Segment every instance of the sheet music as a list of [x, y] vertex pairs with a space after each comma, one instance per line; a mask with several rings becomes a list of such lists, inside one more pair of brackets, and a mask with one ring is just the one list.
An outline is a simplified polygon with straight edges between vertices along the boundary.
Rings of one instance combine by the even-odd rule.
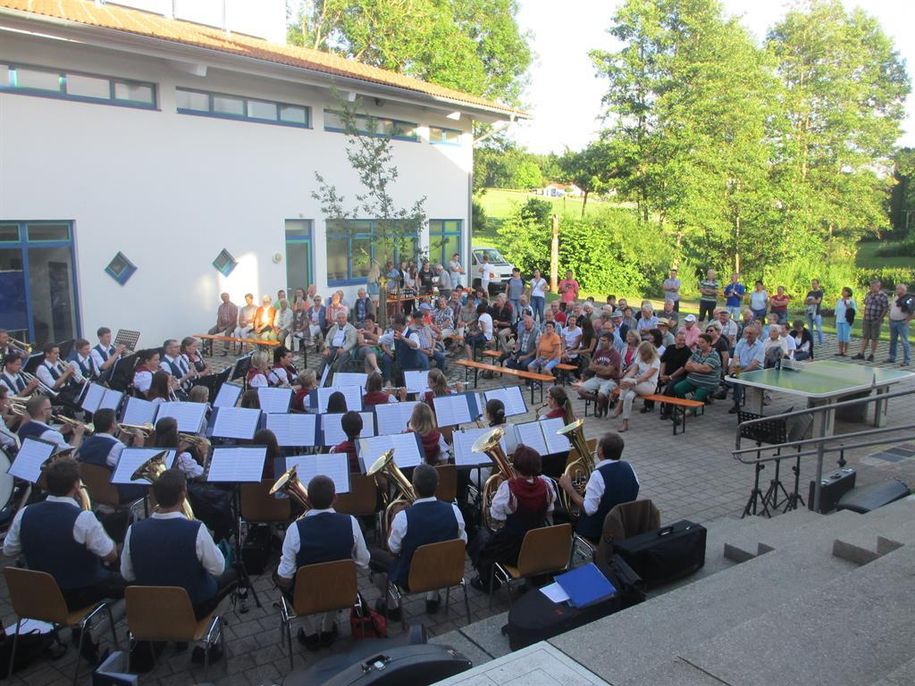
[[[343, 414], [335, 414], [329, 414], [315, 415], [320, 417], [321, 424], [322, 442], [323, 446], [328, 447], [335, 446], [347, 440], [346, 434], [342, 431], [341, 421]], [[363, 428], [358, 438], [367, 438], [375, 436], [375, 425], [373, 412], [361, 412], [359, 413], [363, 420]]]
[[331, 365], [327, 364], [323, 371], [320, 379], [318, 383], [318, 388], [324, 388], [328, 377], [330, 372]]
[[109, 409], [116, 411], [119, 406], [124, 395], [123, 392], [112, 389], [105, 389], [104, 395], [96, 410]]
[[339, 392], [343, 394], [346, 402], [347, 411], [360, 411], [363, 409], [362, 402], [362, 396], [364, 390], [362, 386], [343, 386], [345, 387], [317, 388], [317, 405], [319, 414], [327, 412], [328, 401], [331, 395], [335, 392]]
[[542, 456], [548, 454], [542, 426], [542, 422], [535, 421], [533, 422], [516, 425], [516, 429], [518, 437], [518, 443], [526, 446], [535, 450]]
[[284, 414], [289, 412], [293, 394], [292, 388], [278, 388], [258, 387], [257, 391], [261, 409], [265, 413], [270, 414], [275, 413]]
[[166, 402], [158, 404], [158, 411], [156, 417], [156, 422], [163, 418], [172, 417], [176, 420], [179, 432], [188, 433], [199, 433], [204, 425], [207, 404], [188, 402]]
[[512, 386], [489, 390], [484, 392], [484, 396], [487, 401], [493, 399], [498, 399], [502, 401], [505, 407], [505, 412], [506, 416], [512, 416], [527, 413], [527, 408], [521, 388], [517, 386]]
[[235, 407], [242, 392], [242, 387], [231, 383], [223, 383], [219, 390], [213, 403], [213, 408], [230, 407]]
[[266, 428], [270, 430], [275, 434], [279, 447], [313, 447], [316, 443], [317, 415], [311, 414], [291, 413], [289, 414], [267, 414], [266, 419]]
[[458, 394], [445, 396], [434, 397], [433, 402], [437, 423], [439, 427], [453, 426], [474, 421], [469, 403], [470, 399], [469, 394]]
[[505, 453], [505, 454], [509, 456], [513, 454], [519, 442], [517, 429], [515, 425], [511, 424], [506, 424], [501, 426], [504, 430], [503, 438], [500, 441], [500, 445]]
[[127, 403], [121, 423], [131, 425], [138, 426], [148, 424], [154, 425], [157, 411], [159, 405], [143, 399], [133, 397], [129, 397]]
[[223, 407], [215, 410], [215, 420], [211, 435], [218, 438], [243, 439], [252, 439], [257, 429], [262, 410], [250, 408]]
[[367, 468], [388, 449], [394, 449], [394, 463], [402, 469], [416, 466], [423, 461], [419, 446], [417, 435], [411, 432], [392, 435], [385, 435], [359, 440], [359, 447], [358, 454]]
[[562, 418], [553, 418], [540, 421], [547, 447], [547, 454], [555, 454], [570, 451], [570, 441], [566, 436], [557, 434], [557, 431], [565, 426], [565, 420]]
[[267, 450], [266, 446], [252, 446], [250, 447], [218, 447], [213, 449], [206, 481], [214, 483], [261, 482], [263, 468]]
[[336, 493], [347, 493], [350, 489], [350, 485], [348, 465], [348, 456], [344, 453], [338, 454], [326, 454], [291, 456], [286, 458], [286, 470], [296, 465], [298, 478], [306, 486], [314, 476], [321, 475], [327, 476], [334, 482]]
[[404, 371], [405, 383], [408, 393], [421, 393], [425, 391], [428, 385], [428, 371], [417, 371]]
[[56, 444], [32, 438], [25, 438], [22, 442], [20, 449], [8, 470], [8, 474], [36, 484], [40, 477], [43, 465], [52, 455], [56, 449]]
[[129, 447], [123, 449], [111, 479], [111, 483], [118, 484], [131, 484], [150, 485], [145, 479], [131, 480], [132, 474], [145, 462], [160, 452], [166, 451], [165, 462], [167, 468], [172, 468], [176, 458], [176, 450], [172, 449], [152, 448], [135, 448]]
[[364, 387], [368, 376], [369, 375], [365, 373], [339, 372], [334, 375], [333, 380], [334, 387], [339, 388], [350, 386], [357, 386]]
[[474, 453], [470, 450], [477, 439], [491, 429], [485, 428], [472, 428], [461, 431], [455, 431], [453, 435], [455, 465], [458, 467], [474, 467], [491, 463], [489, 457], [483, 453]]
[[81, 402], [81, 408], [87, 412], [93, 413], [96, 412], [105, 394], [105, 387], [95, 383], [90, 383]]
[[386, 435], [399, 434], [405, 431], [415, 406], [419, 404], [419, 401], [403, 401], [401, 402], [381, 404], [374, 406], [378, 425], [378, 435], [382, 436]]

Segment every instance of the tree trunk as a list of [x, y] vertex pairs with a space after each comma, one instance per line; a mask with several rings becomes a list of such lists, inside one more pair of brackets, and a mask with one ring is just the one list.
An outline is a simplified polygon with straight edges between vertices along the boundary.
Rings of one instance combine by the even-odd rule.
[[552, 217], [552, 231], [551, 244], [550, 267], [550, 288], [553, 293], [558, 293], [559, 252], [559, 216], [554, 214]]
[[585, 210], [587, 202], [589, 192], [585, 189], [583, 197], [583, 201], [581, 213], [582, 220], [585, 216]]

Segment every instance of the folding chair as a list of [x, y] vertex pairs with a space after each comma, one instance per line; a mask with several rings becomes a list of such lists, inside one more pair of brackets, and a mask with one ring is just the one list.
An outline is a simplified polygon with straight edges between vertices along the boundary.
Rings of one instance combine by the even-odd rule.
[[[494, 589], [496, 579], [506, 584], [511, 606], [511, 582], [535, 576], [563, 571], [568, 568], [571, 557], [573, 541], [573, 532], [571, 524], [565, 523], [557, 525], [541, 527], [529, 530], [524, 537], [516, 566], [497, 562], [492, 568], [490, 582], [490, 589]], [[490, 606], [491, 608], [494, 591], [490, 591]]]
[[291, 504], [289, 498], [277, 498], [268, 493], [273, 484], [273, 480], [264, 480], [259, 483], [242, 484], [240, 491], [240, 512], [243, 519], [249, 522], [288, 522], [291, 518]]
[[333, 508], [338, 512], [358, 517], [374, 515], [378, 508], [378, 487], [373, 476], [352, 473], [349, 475], [350, 481], [350, 489], [348, 493], [338, 494]]
[[439, 477], [438, 485], [434, 495], [438, 500], [451, 503], [455, 502], [457, 495], [457, 469], [455, 465], [439, 465], [435, 467]]
[[463, 590], [468, 623], [472, 622], [466, 583], [464, 578], [465, 544], [460, 538], [424, 545], [416, 548], [411, 561], [407, 585], [409, 590], [403, 589], [388, 580], [385, 603], [393, 596], [397, 601], [397, 607], [400, 611], [403, 628], [407, 626], [402, 600], [404, 595], [446, 590], [445, 612], [448, 613], [450, 601], [450, 589], [454, 586], [461, 586]]
[[80, 462], [79, 467], [80, 476], [89, 494], [93, 505], [105, 505], [116, 510], [121, 509], [119, 493], [116, 486], [110, 482], [112, 471], [106, 467]]

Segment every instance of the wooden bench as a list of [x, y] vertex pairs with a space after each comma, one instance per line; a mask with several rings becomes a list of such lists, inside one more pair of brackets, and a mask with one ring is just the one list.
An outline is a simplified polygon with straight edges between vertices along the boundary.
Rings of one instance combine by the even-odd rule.
[[[469, 373], [471, 369], [474, 371], [474, 388], [477, 388], [478, 382], [478, 376], [480, 371], [488, 371], [504, 375], [506, 374], [525, 380], [540, 382], [540, 400], [543, 401], [543, 383], [555, 382], [555, 378], [551, 375], [512, 369], [507, 367], [503, 367], [483, 363], [465, 359], [460, 359], [455, 362], [456, 365], [461, 366], [465, 368], [465, 384], [469, 379]], [[534, 404], [534, 391], [535, 389], [532, 383], [531, 388], [531, 403]]]
[[242, 338], [229, 336], [205, 334], [194, 334], [194, 337], [202, 340], [204, 350], [202, 351], [204, 355], [212, 357], [213, 349], [213, 342], [218, 341], [245, 344], [255, 346], [268, 346], [272, 347], [280, 345], [280, 341], [252, 338]]
[[490, 358], [498, 360], [502, 355], [501, 351], [495, 350], [485, 349], [481, 351], [481, 356], [486, 358]]
[[677, 427], [682, 419], [682, 428], [681, 433], [685, 432], [686, 428], [686, 418], [688, 409], [699, 410], [704, 414], [705, 403], [700, 401], [658, 394], [643, 396], [643, 401], [653, 401], [662, 405], [666, 404], [671, 406], [672, 412], [673, 434], [678, 435]]
[[561, 384], [564, 385], [567, 383], [570, 373], [576, 371], [579, 367], [576, 365], [564, 363], [561, 363], [555, 366], [554, 369], [559, 371], [559, 379]]

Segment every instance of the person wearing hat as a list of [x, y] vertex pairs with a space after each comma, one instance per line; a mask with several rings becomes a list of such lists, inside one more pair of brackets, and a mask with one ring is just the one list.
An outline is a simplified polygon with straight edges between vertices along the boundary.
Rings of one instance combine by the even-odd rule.
[[734, 319], [730, 310], [726, 308], [722, 308], [717, 312], [718, 322], [721, 328], [721, 335], [728, 343], [731, 349], [735, 346], [738, 333], [738, 327], [737, 323]]
[[674, 334], [670, 331], [671, 327], [670, 321], [665, 317], [660, 317], [657, 322], [657, 327], [661, 334], [663, 346], [666, 348], [675, 344], [675, 339]]
[[701, 328], [696, 325], [697, 318], [692, 314], [688, 314], [684, 319], [684, 325], [681, 330], [686, 334], [686, 345], [692, 349], [695, 349], [696, 343], [701, 332]]
[[671, 333], [676, 333], [680, 319], [680, 313], [674, 309], [674, 303], [671, 301], [665, 301], [663, 309], [659, 316], [667, 319], [670, 325], [670, 329]]

